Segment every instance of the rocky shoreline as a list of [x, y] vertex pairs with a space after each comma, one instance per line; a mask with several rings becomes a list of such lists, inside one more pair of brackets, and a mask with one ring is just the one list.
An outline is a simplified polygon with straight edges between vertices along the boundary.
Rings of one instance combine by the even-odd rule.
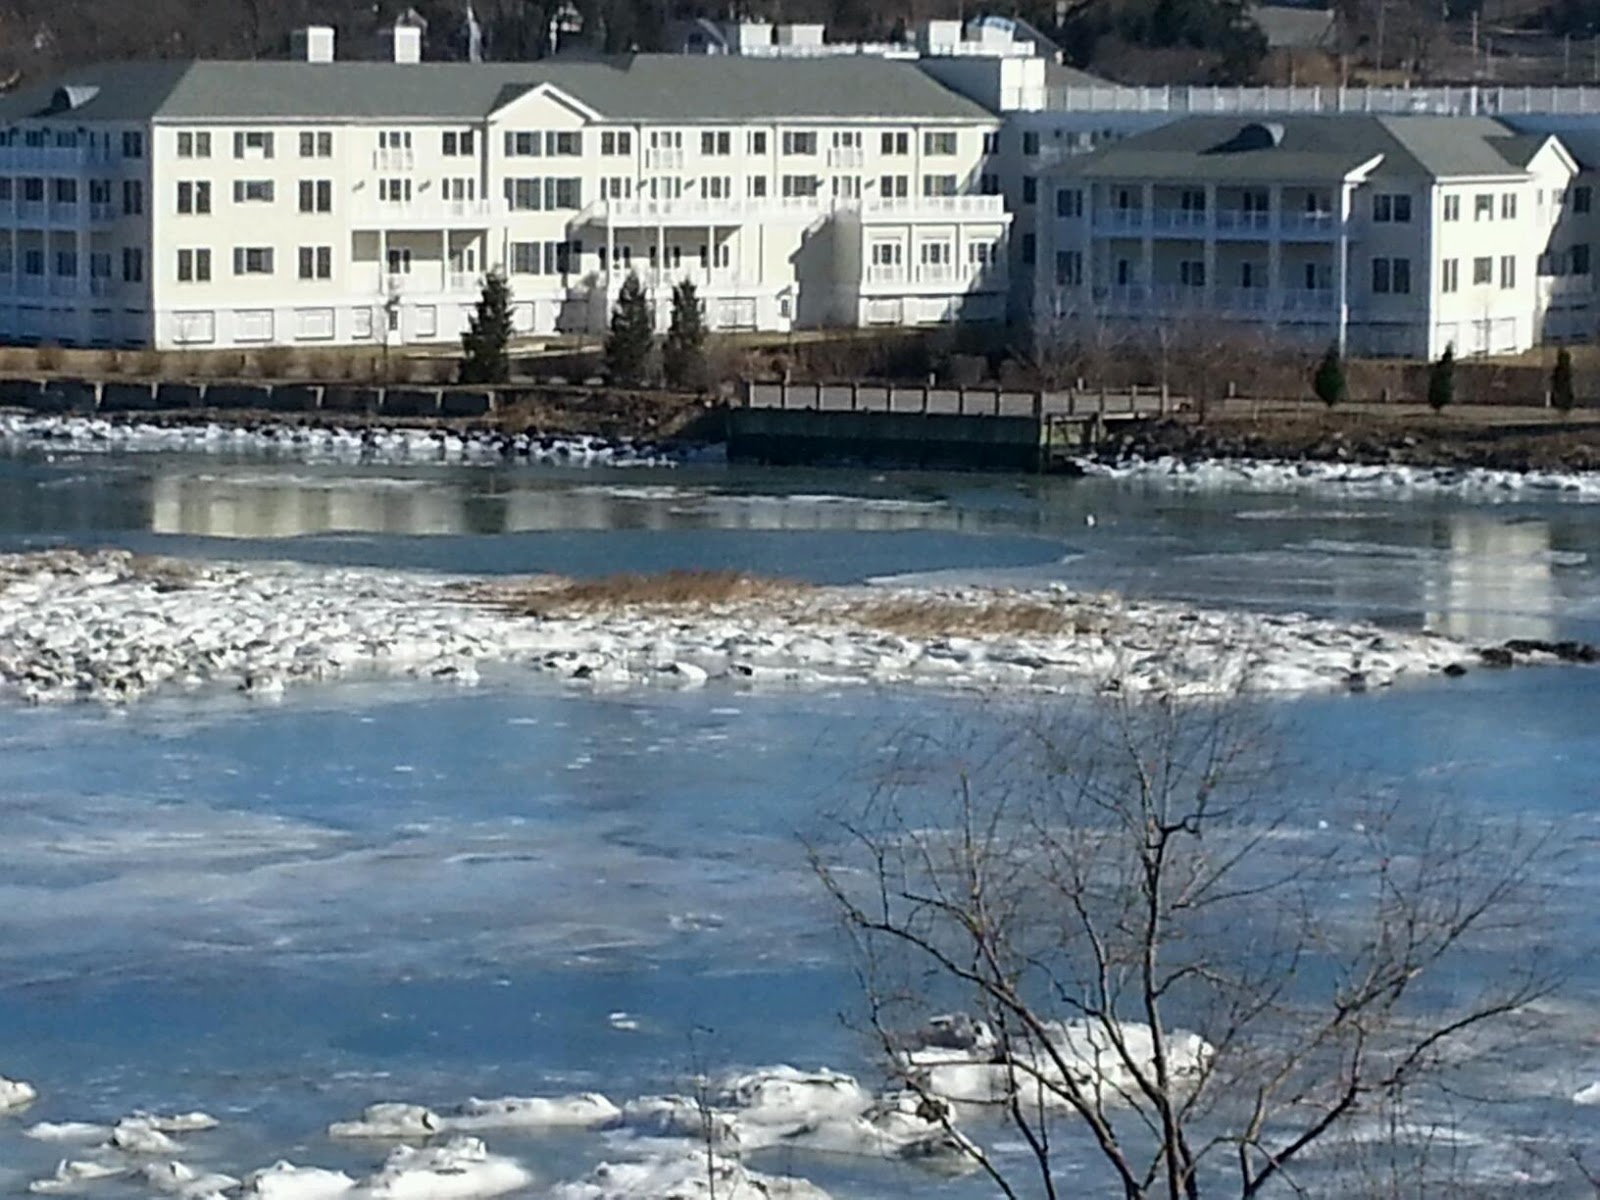
[[873, 685], [1051, 694], [1095, 688], [1199, 696], [1234, 692], [1363, 691], [1472, 669], [1595, 659], [1592, 646], [1527, 642], [1478, 647], [1429, 633], [1408, 633], [1299, 615], [1211, 610], [1054, 588], [1026, 591], [975, 588], [813, 587], [799, 584], [645, 580], [634, 588], [543, 579], [483, 580], [394, 571], [265, 563], [248, 565], [146, 558], [119, 551], [56, 550], [0, 557], [0, 697], [32, 704], [94, 701], [120, 706], [154, 693], [226, 688], [272, 697], [293, 685], [353, 677], [426, 678], [471, 685], [484, 665], [508, 665], [584, 687], [827, 687]]

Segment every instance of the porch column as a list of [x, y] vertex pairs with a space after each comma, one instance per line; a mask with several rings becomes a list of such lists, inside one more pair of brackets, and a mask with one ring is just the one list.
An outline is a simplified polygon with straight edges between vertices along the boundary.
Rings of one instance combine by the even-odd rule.
[[1217, 276], [1217, 251], [1216, 224], [1218, 219], [1217, 204], [1217, 186], [1213, 183], [1207, 183], [1204, 190], [1205, 218], [1202, 228], [1203, 236], [1202, 254], [1204, 285], [1202, 291], [1209, 309], [1211, 298], [1218, 294]]
[[1284, 288], [1282, 272], [1283, 190], [1281, 184], [1275, 184], [1269, 189], [1268, 256], [1268, 308], [1270, 321], [1276, 326], [1278, 315], [1281, 311]]
[[1145, 182], [1142, 189], [1142, 210], [1143, 234], [1141, 248], [1141, 276], [1139, 282], [1146, 290], [1147, 300], [1153, 299], [1155, 282], [1154, 275], [1154, 241], [1152, 232], [1154, 219], [1154, 184]]
[[1335, 243], [1335, 305], [1336, 343], [1341, 357], [1347, 352], [1348, 304], [1348, 256], [1349, 244], [1348, 223], [1350, 212], [1350, 190], [1348, 185], [1341, 185], [1339, 193], [1337, 237]]
[[441, 292], [449, 292], [451, 283], [450, 240], [448, 229], [440, 229], [441, 245], [440, 269], [441, 273]]

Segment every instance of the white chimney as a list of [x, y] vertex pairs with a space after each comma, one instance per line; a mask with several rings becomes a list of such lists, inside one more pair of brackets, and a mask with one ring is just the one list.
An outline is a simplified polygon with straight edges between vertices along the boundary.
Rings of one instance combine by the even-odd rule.
[[335, 29], [329, 26], [308, 26], [294, 31], [291, 40], [293, 58], [301, 61], [321, 63], [332, 63], [335, 58]]
[[421, 62], [423, 32], [421, 28], [413, 24], [397, 22], [387, 33], [392, 62], [413, 64]]

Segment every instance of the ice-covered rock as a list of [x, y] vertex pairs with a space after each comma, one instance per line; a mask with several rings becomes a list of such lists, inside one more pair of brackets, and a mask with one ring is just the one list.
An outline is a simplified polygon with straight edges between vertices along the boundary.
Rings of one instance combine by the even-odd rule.
[[704, 1153], [685, 1148], [682, 1152], [656, 1156], [632, 1162], [601, 1163], [587, 1179], [558, 1185], [551, 1193], [551, 1200], [744, 1200], [828, 1200], [828, 1194], [802, 1178], [759, 1174], [730, 1159], [715, 1156], [708, 1162]]
[[386, 1102], [367, 1106], [359, 1120], [332, 1123], [327, 1130], [331, 1138], [351, 1139], [364, 1138], [400, 1139], [427, 1138], [441, 1131], [441, 1120], [438, 1114], [423, 1106], [408, 1103]]
[[58, 1164], [54, 1175], [46, 1179], [32, 1181], [29, 1185], [29, 1191], [38, 1194], [72, 1194], [84, 1189], [85, 1184], [129, 1174], [129, 1167], [97, 1161], [61, 1160]]
[[120, 1121], [113, 1127], [108, 1143], [109, 1147], [131, 1154], [148, 1155], [160, 1155], [176, 1153], [180, 1148], [179, 1144], [165, 1133], [144, 1119], [130, 1117]]
[[37, 1099], [37, 1091], [30, 1083], [0, 1077], [0, 1112], [23, 1107]]
[[180, 1197], [184, 1200], [211, 1200], [239, 1187], [241, 1180], [221, 1173], [202, 1173], [177, 1160], [168, 1162], [147, 1164], [142, 1171], [143, 1178], [157, 1191]]
[[601, 1128], [615, 1123], [621, 1116], [621, 1110], [606, 1097], [596, 1092], [551, 1098], [535, 1097], [510, 1097], [487, 1100], [472, 1098], [453, 1110], [438, 1115], [438, 1119], [445, 1128], [460, 1131], [527, 1128]]
[[87, 1122], [40, 1122], [23, 1129], [24, 1136], [41, 1141], [99, 1143], [111, 1137], [111, 1127]]
[[621, 1124], [644, 1137], [675, 1137], [709, 1141], [718, 1146], [739, 1147], [742, 1135], [738, 1114], [717, 1110], [693, 1098], [680, 1095], [663, 1095], [636, 1098], [625, 1102], [621, 1111]]
[[732, 1076], [722, 1081], [711, 1097], [714, 1107], [734, 1110], [741, 1133], [742, 1144], [747, 1148], [784, 1137], [825, 1122], [853, 1119], [867, 1110], [873, 1097], [851, 1076], [826, 1070], [802, 1071], [786, 1064]]
[[243, 1184], [241, 1195], [259, 1200], [331, 1200], [335, 1197], [343, 1197], [355, 1187], [355, 1181], [343, 1172], [314, 1167], [303, 1167], [281, 1160], [271, 1166], [251, 1173]]
[[1587, 1106], [1591, 1105], [1600, 1106], [1600, 1082], [1596, 1082], [1581, 1089], [1572, 1096], [1575, 1104]]
[[514, 1159], [489, 1153], [483, 1142], [473, 1137], [453, 1137], [445, 1145], [422, 1148], [401, 1145], [392, 1152], [380, 1170], [357, 1185], [357, 1195], [374, 1200], [470, 1200], [501, 1195], [531, 1184], [532, 1174]]

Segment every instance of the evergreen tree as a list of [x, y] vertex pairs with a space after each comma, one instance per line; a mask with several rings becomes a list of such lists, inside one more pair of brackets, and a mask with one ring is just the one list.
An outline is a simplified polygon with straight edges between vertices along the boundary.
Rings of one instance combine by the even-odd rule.
[[479, 384], [506, 383], [510, 373], [508, 349], [513, 332], [511, 313], [511, 294], [505, 278], [497, 272], [491, 272], [485, 279], [475, 312], [469, 320], [469, 330], [462, 335], [463, 355], [459, 372], [460, 382]]
[[1315, 396], [1331, 409], [1346, 398], [1346, 381], [1343, 362], [1337, 344], [1331, 344], [1314, 372], [1312, 383]]
[[1575, 402], [1574, 381], [1571, 355], [1567, 347], [1560, 347], [1551, 376], [1551, 404], [1563, 414], [1571, 412]]
[[648, 374], [654, 341], [653, 316], [650, 305], [636, 272], [630, 272], [620, 288], [618, 298], [610, 318], [610, 331], [605, 344], [605, 360], [608, 376], [613, 383], [636, 386], [644, 382]]
[[704, 349], [705, 329], [701, 305], [692, 282], [686, 279], [674, 286], [672, 294], [670, 325], [663, 345], [662, 356], [663, 374], [670, 385], [684, 390], [701, 388], [706, 383], [706, 366]]
[[1455, 360], [1453, 344], [1447, 344], [1442, 356], [1430, 366], [1427, 383], [1427, 403], [1436, 412], [1440, 412], [1453, 401]]

